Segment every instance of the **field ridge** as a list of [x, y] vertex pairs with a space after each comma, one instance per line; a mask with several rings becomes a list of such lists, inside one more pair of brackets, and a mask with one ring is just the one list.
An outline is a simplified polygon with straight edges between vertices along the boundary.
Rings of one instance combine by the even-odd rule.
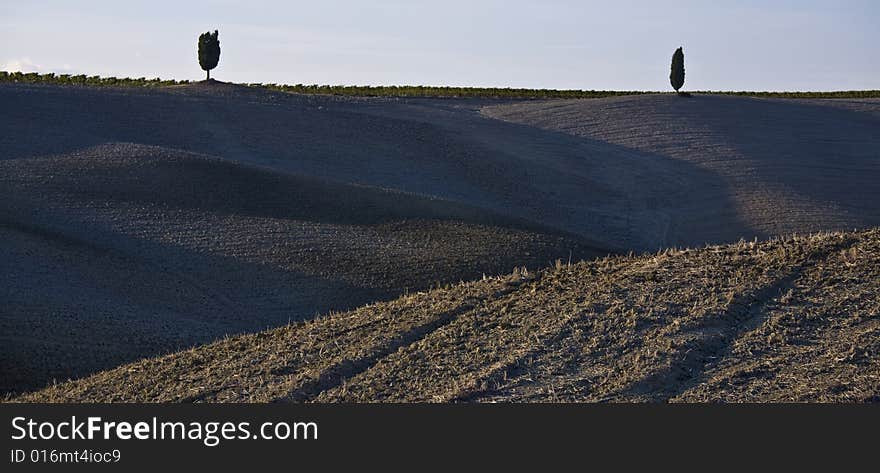
[[[541, 89], [498, 87], [476, 87], [401, 85], [377, 86], [256, 83], [246, 83], [241, 85], [253, 88], [300, 94], [313, 94], [370, 97], [458, 97], [524, 99], [584, 99], [674, 92], [558, 89]], [[44, 74], [0, 71], [0, 82], [27, 83], [105, 87], [161, 87], [178, 86], [199, 83], [195, 81], [154, 78], [124, 78], [48, 73]], [[880, 98], [880, 90], [843, 90], [839, 91], [692, 91], [691, 94], [705, 94], [776, 98], [804, 98], [808, 99], [831, 98]]]

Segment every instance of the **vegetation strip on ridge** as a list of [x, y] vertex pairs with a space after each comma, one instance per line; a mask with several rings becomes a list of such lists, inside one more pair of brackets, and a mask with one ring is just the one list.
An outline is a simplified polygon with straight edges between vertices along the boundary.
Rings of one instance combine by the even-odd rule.
[[[397, 85], [383, 86], [276, 84], [248, 83], [244, 86], [290, 93], [328, 95], [379, 97], [447, 97], [545, 99], [574, 99], [669, 93], [656, 91], [612, 91], [477, 87], [427, 86]], [[155, 78], [122, 78], [48, 73], [44, 74], [0, 71], [0, 82], [31, 83], [116, 87], [160, 87], [189, 84], [193, 81]], [[880, 98], [880, 90], [853, 90], [847, 91], [809, 92], [789, 91], [774, 92], [768, 91], [692, 91], [691, 94], [709, 94], [777, 98]]]

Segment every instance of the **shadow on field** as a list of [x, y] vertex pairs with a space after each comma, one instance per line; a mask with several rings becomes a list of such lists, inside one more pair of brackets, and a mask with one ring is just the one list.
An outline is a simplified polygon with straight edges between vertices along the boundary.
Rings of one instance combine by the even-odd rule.
[[854, 239], [849, 239], [813, 255], [802, 264], [791, 269], [787, 274], [779, 275], [773, 283], [758, 290], [739, 295], [730, 302], [727, 311], [712, 317], [704, 317], [701, 325], [688, 328], [687, 332], [702, 335], [676, 348], [670, 365], [635, 383], [628, 388], [610, 397], [626, 399], [644, 399], [651, 402], [666, 402], [707, 381], [704, 374], [723, 360], [730, 360], [734, 343], [744, 335], [756, 329], [766, 322], [771, 311], [770, 304], [793, 287], [802, 274], [818, 264], [822, 264], [830, 254], [846, 249], [858, 242]]

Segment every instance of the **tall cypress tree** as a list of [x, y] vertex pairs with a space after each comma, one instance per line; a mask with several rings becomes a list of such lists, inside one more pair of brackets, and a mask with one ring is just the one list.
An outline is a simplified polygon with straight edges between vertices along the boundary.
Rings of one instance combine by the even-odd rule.
[[200, 35], [198, 42], [198, 58], [201, 68], [207, 72], [207, 79], [210, 80], [210, 70], [216, 67], [219, 61], [220, 53], [220, 46], [217, 29], [213, 33], [207, 32]]
[[684, 56], [682, 47], [679, 47], [674, 53], [672, 57], [670, 79], [672, 87], [678, 92], [683, 85], [685, 79]]

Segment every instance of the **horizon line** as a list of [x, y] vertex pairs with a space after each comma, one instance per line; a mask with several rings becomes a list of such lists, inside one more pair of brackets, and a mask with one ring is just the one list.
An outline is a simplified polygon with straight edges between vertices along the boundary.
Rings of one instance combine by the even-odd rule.
[[[470, 85], [438, 85], [416, 84], [318, 84], [266, 82], [230, 82], [217, 80], [212, 78], [211, 81], [253, 87], [260, 87], [319, 88], [408, 88], [493, 90], [528, 91], [604, 93], [638, 93], [643, 94], [656, 93], [660, 94], [677, 93], [672, 91], [645, 89], [594, 89], [526, 87]], [[4, 75], [11, 76], [17, 74], [22, 76], [55, 77], [76, 77], [97, 78], [101, 80], [114, 79], [121, 81], [170, 82], [177, 84], [192, 84], [205, 82], [205, 78], [198, 80], [162, 78], [158, 76], [152, 77], [143, 76], [137, 77], [126, 76], [122, 77], [98, 75], [31, 71], [32, 72], [0, 70]], [[690, 90], [686, 92], [707, 94], [716, 93], [749, 93], [792, 94], [866, 92], [880, 92], [880, 88], [875, 89], [847, 89], [801, 90], [796, 89], [782, 90], [715, 89]]]

